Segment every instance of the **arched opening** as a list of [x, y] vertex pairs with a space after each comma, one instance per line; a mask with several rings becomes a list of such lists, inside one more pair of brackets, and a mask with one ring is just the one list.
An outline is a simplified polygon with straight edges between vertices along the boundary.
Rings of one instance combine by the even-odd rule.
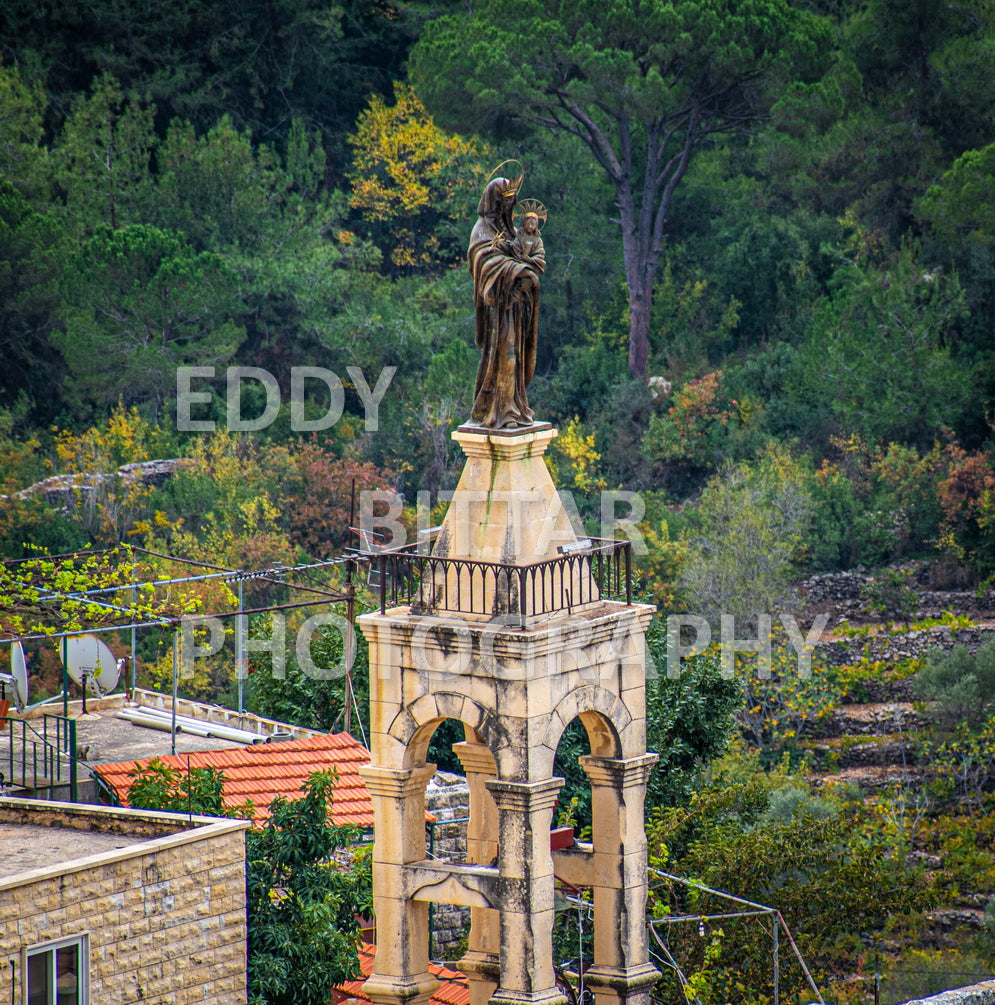
[[[497, 853], [497, 809], [485, 783], [497, 775], [495, 759], [483, 735], [471, 724], [445, 714], [453, 703], [451, 695], [436, 695], [410, 707], [416, 724], [407, 743], [407, 756], [412, 767], [434, 763], [437, 769], [425, 786], [426, 836], [424, 859], [437, 864], [467, 864], [492, 865]], [[446, 882], [427, 887], [415, 898], [428, 901], [429, 956], [433, 961], [451, 963], [463, 959], [472, 948], [471, 925], [476, 925], [477, 941], [486, 946], [497, 937], [496, 912], [462, 891], [462, 905], [444, 902], [448, 888]], [[469, 718], [473, 718], [474, 707], [471, 702]]]
[[[554, 774], [565, 779], [559, 793], [550, 848], [572, 847], [577, 841], [590, 841], [592, 818], [591, 785], [579, 758], [592, 754], [592, 744], [586, 725], [579, 715], [566, 724], [554, 755]], [[579, 993], [583, 985], [583, 974], [593, 955], [593, 906], [591, 890], [572, 883], [557, 873], [554, 855], [555, 894], [554, 901], [556, 917], [553, 929], [553, 960], [558, 982], [566, 982], [574, 992], [567, 997], [579, 1001]]]

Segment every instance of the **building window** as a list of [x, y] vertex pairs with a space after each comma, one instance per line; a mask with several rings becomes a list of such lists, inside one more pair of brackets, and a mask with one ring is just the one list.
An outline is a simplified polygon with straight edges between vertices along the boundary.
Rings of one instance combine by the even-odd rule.
[[47, 943], [28, 949], [26, 955], [26, 992], [24, 1002], [28, 1005], [89, 1005], [88, 984], [88, 941], [85, 935], [76, 938]]

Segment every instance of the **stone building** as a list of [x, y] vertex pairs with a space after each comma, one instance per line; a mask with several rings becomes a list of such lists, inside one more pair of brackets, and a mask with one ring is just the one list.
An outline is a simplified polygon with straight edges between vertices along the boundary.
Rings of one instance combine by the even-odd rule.
[[124, 1003], [242, 1005], [246, 1002], [246, 917], [244, 821], [21, 799], [0, 799], [0, 1000], [45, 1005], [68, 1002], [78, 1005], [120, 1005]]

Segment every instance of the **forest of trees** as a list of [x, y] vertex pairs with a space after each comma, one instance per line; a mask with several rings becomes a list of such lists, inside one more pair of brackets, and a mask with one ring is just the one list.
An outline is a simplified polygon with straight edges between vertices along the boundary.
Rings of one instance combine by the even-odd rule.
[[[106, 464], [236, 449], [177, 427], [177, 367], [214, 368], [214, 378], [198, 378], [194, 422], [226, 419], [225, 370], [237, 366], [265, 369], [283, 390], [280, 414], [250, 439], [264, 473], [291, 458], [305, 482], [306, 452], [324, 452], [336, 465], [366, 465], [407, 498], [452, 487], [457, 459], [447, 433], [466, 416], [476, 358], [464, 247], [483, 179], [499, 161], [514, 156], [527, 167], [525, 192], [549, 208], [539, 370], [531, 392], [540, 414], [562, 428], [553, 456], [559, 482], [593, 519], [601, 488], [638, 491], [646, 505], [649, 582], [671, 598], [699, 556], [694, 543], [724, 491], [714, 477], [732, 467], [744, 487], [782, 479], [796, 492], [791, 571], [842, 569], [926, 554], [975, 584], [993, 573], [992, 346], [987, 320], [995, 292], [993, 269], [993, 15], [986, 3], [752, 0], [748, 3], [505, 5], [352, 4], [330, 9], [304, 1], [233, 9], [209, 0], [176, 8], [7, 4], [0, 20], [1, 333], [0, 422], [7, 492], [79, 466], [83, 440], [111, 436], [112, 414], [143, 425], [143, 436], [107, 448]], [[210, 503], [175, 492], [110, 529], [47, 514], [39, 500], [6, 500], [0, 518], [2, 552], [19, 557], [27, 541], [52, 551], [135, 536], [157, 511], [161, 539], [198, 528]], [[344, 416], [305, 443], [288, 411], [292, 367], [331, 369], [345, 382]], [[269, 498], [286, 541], [319, 553], [329, 542], [294, 538], [291, 493], [244, 483], [246, 497]], [[347, 366], [373, 382], [393, 365], [376, 433], [362, 429], [363, 405]], [[258, 417], [266, 404], [261, 383], [243, 381], [241, 415]], [[329, 389], [309, 379], [305, 414], [325, 415]]]
[[[478, 0], [347, 0], [335, 7], [314, 0], [5, 2], [0, 15], [0, 552], [6, 560], [127, 544], [239, 570], [332, 558], [354, 542], [349, 529], [351, 487], [401, 492], [407, 525], [442, 516], [437, 493], [454, 488], [462, 458], [448, 434], [469, 415], [476, 362], [472, 289], [464, 252], [486, 176], [507, 158], [525, 165], [524, 194], [547, 207], [538, 372], [528, 394], [538, 417], [560, 428], [548, 455], [555, 479], [595, 534], [603, 491], [632, 492], [646, 553], [638, 557], [639, 594], [664, 613], [729, 611], [744, 619], [786, 603], [791, 582], [811, 574], [929, 559], [934, 585], [981, 589], [995, 577], [995, 268], [995, 15], [990, 0]], [[671, 773], [652, 782], [654, 861], [759, 898], [781, 891], [823, 978], [865, 966], [857, 927], [877, 932], [940, 895], [906, 860], [905, 802], [882, 809], [808, 795], [786, 743], [764, 749], [765, 725], [706, 775], [694, 773], [721, 750], [742, 697], [705, 657], [683, 685], [655, 683], [648, 699]], [[330, 729], [342, 710], [314, 680], [275, 689], [259, 677], [251, 690], [259, 711]], [[701, 1002], [764, 1000], [733, 965], [697, 990]], [[790, 843], [808, 886], [743, 870], [771, 859], [767, 841]], [[171, 478], [147, 482], [114, 474], [127, 464], [174, 459]], [[280, 407], [258, 378], [242, 383], [234, 422], [227, 370], [273, 375]], [[24, 492], [56, 475], [90, 475], [85, 490]], [[190, 696], [216, 699], [228, 685], [196, 679]], [[335, 374], [343, 388], [340, 416], [333, 387], [302, 367]], [[659, 664], [666, 643], [658, 626], [650, 644]], [[168, 675], [168, 646], [147, 661]], [[370, 395], [379, 399], [376, 429], [366, 419]]]

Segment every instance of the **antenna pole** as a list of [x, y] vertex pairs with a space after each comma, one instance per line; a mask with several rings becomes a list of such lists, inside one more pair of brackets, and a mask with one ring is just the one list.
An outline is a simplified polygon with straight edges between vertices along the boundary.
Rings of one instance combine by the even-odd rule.
[[243, 694], [245, 671], [245, 652], [246, 616], [242, 613], [244, 606], [244, 580], [238, 579], [238, 608], [239, 614], [236, 620], [236, 665], [237, 687], [237, 701], [238, 711], [240, 715], [245, 711]]
[[180, 633], [178, 626], [174, 635], [173, 652], [172, 706], [171, 729], [171, 754], [176, 755], [177, 716], [179, 647]]
[[63, 700], [63, 716], [67, 718], [69, 713], [68, 706], [69, 702], [68, 695], [69, 682], [68, 671], [68, 638], [64, 635], [62, 639], [63, 682], [62, 680]]
[[[130, 690], [133, 701], [135, 697], [137, 670], [137, 628], [133, 625], [131, 631], [131, 685]], [[132, 597], [132, 608], [134, 609], [137, 605], [137, 588], [133, 586], [131, 591]]]

